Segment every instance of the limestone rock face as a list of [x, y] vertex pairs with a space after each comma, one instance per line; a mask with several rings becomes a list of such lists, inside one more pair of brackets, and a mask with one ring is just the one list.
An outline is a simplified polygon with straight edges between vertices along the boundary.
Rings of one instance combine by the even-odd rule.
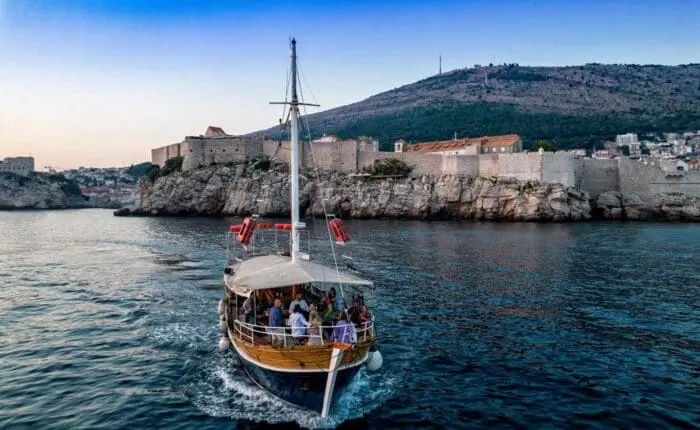
[[671, 193], [655, 195], [651, 201], [643, 201], [638, 195], [622, 195], [617, 192], [609, 191], [599, 195], [594, 204], [594, 213], [605, 219], [615, 219], [649, 221], [700, 221], [700, 199], [680, 193]]
[[[319, 179], [309, 170], [301, 173], [300, 211], [305, 215], [323, 215], [324, 210], [348, 218], [465, 219], [515, 221], [562, 221], [591, 219], [591, 209], [587, 193], [576, 188], [533, 181], [522, 181], [511, 178], [476, 178], [446, 175], [417, 178], [367, 178], [338, 173], [322, 173]], [[267, 171], [260, 171], [244, 164], [231, 167], [210, 167], [188, 172], [182, 172], [156, 179], [154, 183], [143, 182], [141, 188], [141, 213], [152, 215], [219, 215], [244, 216], [252, 213], [284, 217], [289, 216], [289, 179], [285, 166], [276, 166]]]
[[50, 179], [49, 175], [39, 173], [35, 173], [28, 177], [2, 172], [0, 176], [0, 209], [51, 209], [80, 208], [89, 206], [87, 199], [77, 191], [66, 186], [67, 182], [54, 181]]

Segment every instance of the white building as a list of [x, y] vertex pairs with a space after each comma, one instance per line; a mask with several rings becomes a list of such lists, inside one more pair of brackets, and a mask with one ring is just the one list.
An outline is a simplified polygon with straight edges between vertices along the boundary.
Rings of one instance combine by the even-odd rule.
[[617, 135], [616, 138], [616, 143], [618, 147], [625, 145], [629, 146], [630, 154], [632, 157], [641, 155], [641, 146], [637, 134], [633, 133], [625, 133], [627, 134]]

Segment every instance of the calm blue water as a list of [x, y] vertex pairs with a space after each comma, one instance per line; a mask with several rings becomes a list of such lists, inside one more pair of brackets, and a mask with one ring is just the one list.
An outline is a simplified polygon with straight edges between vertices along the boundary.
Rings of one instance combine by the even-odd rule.
[[345, 428], [698, 428], [700, 415], [700, 225], [644, 224], [499, 224], [360, 221], [347, 223], [355, 244], [344, 249], [379, 287], [368, 299], [377, 316], [385, 367], [376, 374], [361, 373], [342, 399], [333, 419], [326, 422], [313, 413], [297, 412], [269, 397], [246, 380], [233, 354], [219, 352], [216, 304], [221, 295], [221, 272], [224, 263], [223, 232], [232, 219], [114, 218], [108, 210], [45, 212], [0, 212], [0, 428], [198, 428], [256, 428], [279, 422], [281, 427], [340, 425]]

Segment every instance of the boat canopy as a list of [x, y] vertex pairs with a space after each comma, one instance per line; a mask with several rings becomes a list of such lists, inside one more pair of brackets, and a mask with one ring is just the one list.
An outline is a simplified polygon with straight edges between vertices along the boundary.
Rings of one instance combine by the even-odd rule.
[[269, 255], [252, 258], [244, 261], [233, 267], [234, 273], [226, 278], [226, 283], [237, 295], [249, 296], [252, 291], [284, 287], [308, 283], [329, 284], [336, 284], [340, 283], [344, 285], [373, 287], [373, 282], [355, 276], [351, 274], [305, 260], [301, 260], [293, 263], [290, 257], [275, 255]]

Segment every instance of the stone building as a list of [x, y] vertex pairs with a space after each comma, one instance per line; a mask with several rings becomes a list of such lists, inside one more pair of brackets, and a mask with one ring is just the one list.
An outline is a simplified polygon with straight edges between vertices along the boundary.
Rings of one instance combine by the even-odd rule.
[[495, 153], [513, 153], [522, 152], [522, 141], [519, 135], [511, 134], [510, 135], [494, 136], [486, 136], [475, 138], [467, 138], [438, 141], [426, 142], [410, 145], [406, 145], [404, 140], [395, 141], [395, 152], [417, 152], [430, 154], [451, 155], [471, 155]]
[[32, 157], [8, 157], [0, 161], [0, 172], [9, 172], [14, 173], [20, 175], [26, 176], [35, 171], [34, 158]]
[[205, 133], [205, 137], [210, 138], [215, 138], [230, 137], [222, 128], [213, 126], [209, 126], [206, 131]]

